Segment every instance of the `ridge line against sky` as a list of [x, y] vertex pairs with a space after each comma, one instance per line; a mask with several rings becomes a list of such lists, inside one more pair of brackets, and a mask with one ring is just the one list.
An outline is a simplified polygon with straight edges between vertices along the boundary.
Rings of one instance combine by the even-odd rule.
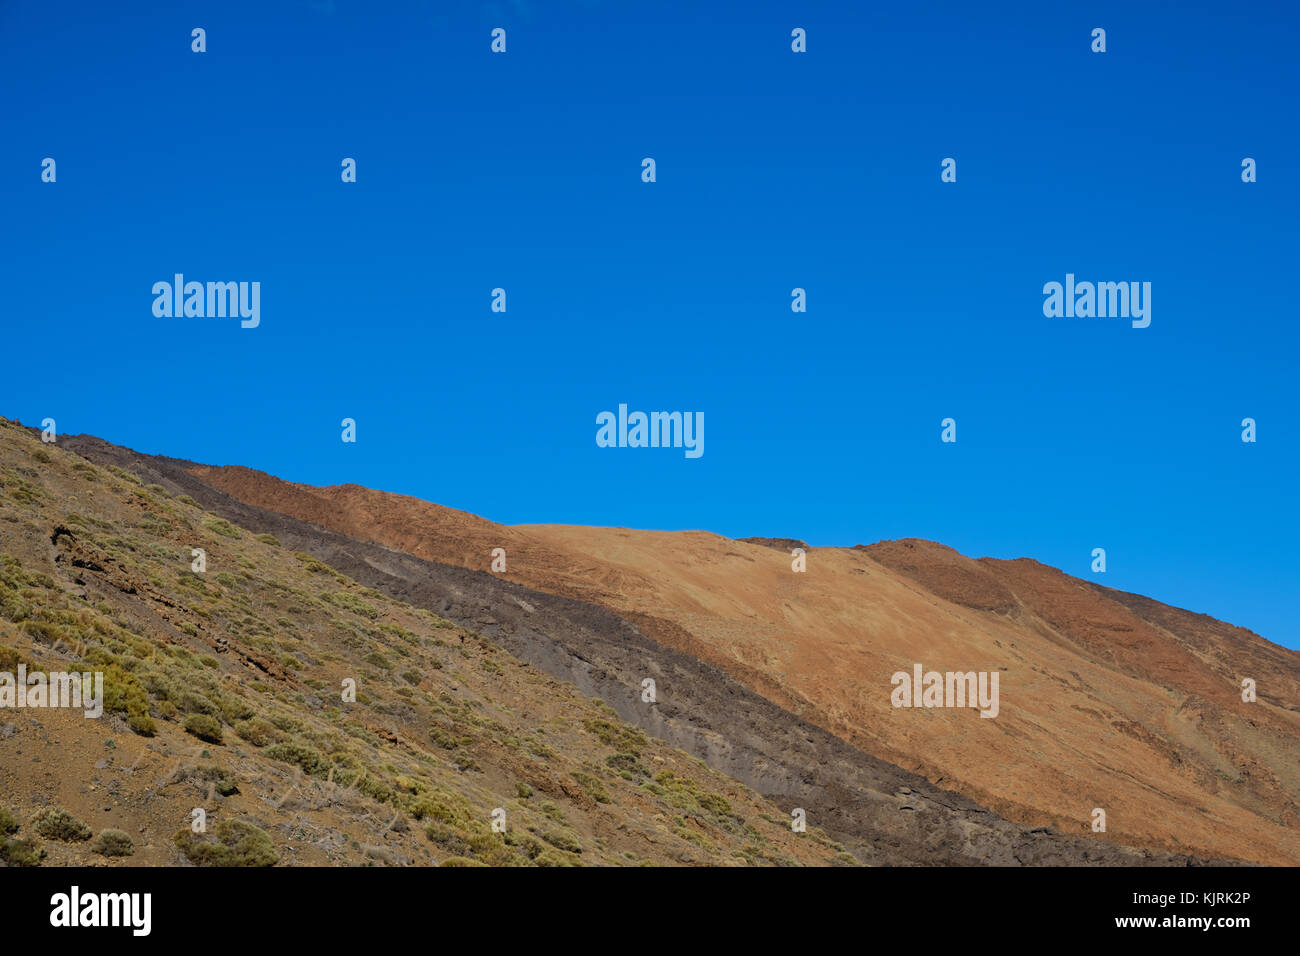
[[[695, 5], [419, 3], [147, 3], [109, 10], [94, 4], [18, 0], [0, 5], [0, 101], [7, 119], [0, 192], [12, 228], [0, 231], [11, 359], [0, 382], [2, 414], [192, 461], [227, 461], [313, 485], [347, 482], [407, 494], [507, 523], [716, 528], [733, 537], [775, 532], [813, 541], [935, 540], [968, 555], [1030, 557], [1079, 577], [1229, 621], [1291, 648], [1300, 648], [1297, 333], [1288, 282], [1300, 251], [1295, 6], [1074, 2], [878, 8], [838, 2]], [[596, 415], [618, 407], [705, 414], [705, 451], [598, 447]], [[259, 283], [259, 322], [155, 314], [153, 287], [180, 274], [195, 281]], [[1150, 283], [1147, 328], [1124, 319], [1045, 315], [1044, 285], [1078, 281]], [[1107, 573], [1089, 571], [1096, 547], [1107, 549]], [[509, 32], [507, 53], [490, 51], [496, 27]], [[356, 444], [340, 442], [342, 420], [356, 421]], [[1242, 442], [1243, 419], [1257, 421], [1257, 442]], [[793, 28], [806, 30], [806, 53], [791, 50]], [[793, 289], [805, 290], [807, 312], [791, 312]], [[57, 160], [57, 181], [42, 181], [43, 159]], [[1106, 29], [1107, 51], [1092, 52], [1094, 28]], [[507, 291], [508, 311], [493, 312], [494, 289]], [[1257, 162], [1257, 181], [1242, 181], [1244, 158]], [[942, 180], [944, 158], [956, 159], [956, 182]], [[940, 440], [951, 417], [958, 441]]]
[[[143, 452], [138, 449], [128, 448], [132, 452], [183, 461], [203, 468], [242, 468], [295, 486], [313, 490], [326, 490], [352, 487], [368, 491], [407, 497], [428, 505], [458, 512], [509, 528], [524, 529], [531, 527], [561, 527], [677, 533], [697, 532], [716, 535], [730, 541], [743, 541], [748, 538], [788, 539], [803, 541], [809, 549], [850, 550], [892, 540], [916, 540], [952, 550], [966, 558], [977, 561], [985, 558], [1002, 561], [1029, 560], [1065, 574], [1073, 579], [1123, 593], [1134, 594], [1183, 611], [1208, 616], [1219, 622], [1243, 629], [1281, 647], [1287, 647], [1240, 624], [1194, 608], [1171, 604], [1156, 595], [1144, 594], [1116, 587], [1099, 580], [1091, 581], [1030, 555], [1016, 555], [1004, 556], [966, 553], [941, 541], [913, 536], [859, 541], [852, 544], [830, 544], [808, 541], [800, 536], [780, 533], [754, 532], [742, 534], [727, 534], [704, 527], [660, 527], [652, 528], [624, 525], [575, 524], [542, 520], [508, 523], [500, 522], [488, 515], [467, 510], [412, 494], [372, 487], [352, 481], [326, 485], [320, 485], [290, 479], [253, 467], [236, 463], [217, 464], [190, 460], [160, 452]], [[98, 436], [79, 434], [66, 437], [108, 439]]]

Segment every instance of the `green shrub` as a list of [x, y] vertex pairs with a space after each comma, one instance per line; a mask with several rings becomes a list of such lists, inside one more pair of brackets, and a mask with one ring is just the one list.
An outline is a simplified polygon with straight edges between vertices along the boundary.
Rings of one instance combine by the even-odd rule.
[[209, 517], [203, 521], [203, 526], [214, 533], [233, 539], [238, 539], [242, 537], [240, 530], [223, 519], [215, 517]]
[[233, 694], [224, 694], [218, 698], [219, 709], [226, 722], [232, 724], [237, 721], [252, 718], [256, 712], [250, 703], [241, 697]]
[[[470, 812], [463, 806], [458, 809], [451, 806], [444, 800], [429, 796], [425, 796], [410, 804], [410, 812], [417, 819], [421, 820], [427, 817], [436, 823], [461, 826], [465, 825], [470, 819]], [[447, 797], [456, 803], [455, 798]], [[434, 839], [431, 834], [430, 839]]]
[[274, 535], [267, 533], [256, 534], [257, 540], [263, 543], [278, 547], [282, 544]]
[[722, 795], [705, 793], [697, 796], [697, 801], [703, 810], [716, 817], [724, 817], [732, 815], [732, 808], [729, 802]]
[[0, 808], [0, 837], [12, 834], [18, 831], [20, 825], [14, 816], [7, 810]]
[[219, 722], [214, 718], [206, 714], [193, 713], [186, 716], [183, 725], [185, 730], [201, 740], [213, 743], [222, 743], [222, 732]]
[[584, 725], [588, 731], [594, 734], [604, 743], [613, 747], [620, 752], [640, 756], [636, 748], [648, 746], [648, 740], [643, 732], [636, 728], [625, 725], [620, 725], [599, 719], [585, 719]]
[[356, 595], [346, 592], [323, 593], [322, 598], [332, 604], [370, 619], [378, 618], [379, 614], [377, 609]]
[[308, 775], [323, 776], [327, 773], [328, 764], [319, 752], [307, 746], [293, 742], [277, 743], [262, 751], [268, 757], [298, 766]]
[[544, 831], [538, 834], [544, 840], [557, 848], [567, 852], [578, 854], [582, 853], [582, 846], [573, 835], [563, 831]]
[[132, 855], [134, 850], [131, 838], [124, 832], [112, 829], [105, 829], [99, 836], [91, 847], [92, 852], [108, 857], [119, 857]]
[[81, 842], [90, 839], [93, 834], [89, 827], [66, 811], [59, 808], [51, 807], [38, 811], [31, 819], [32, 828], [39, 834], [47, 838], [67, 842]]
[[30, 841], [4, 838], [0, 840], [0, 861], [11, 867], [26, 867], [37, 866], [46, 855], [45, 851]]
[[281, 735], [274, 725], [260, 717], [254, 717], [249, 719], [236, 722], [234, 728], [239, 737], [257, 747], [263, 747], [281, 740]]
[[579, 771], [574, 771], [572, 775], [586, 793], [594, 800], [599, 803], [611, 803], [610, 795], [600, 780], [589, 774]]
[[425, 832], [429, 840], [445, 852], [450, 854], [454, 857], [462, 856], [470, 850], [469, 845], [458, 831], [438, 822], [431, 822], [426, 828]]
[[112, 712], [125, 712], [132, 729], [144, 736], [151, 736], [156, 729], [150, 715], [148, 694], [138, 678], [126, 670], [102, 649], [92, 648], [84, 657], [85, 662], [101, 666], [104, 674], [104, 708]]
[[180, 830], [174, 837], [176, 845], [192, 863], [201, 866], [232, 867], [263, 867], [272, 866], [279, 860], [269, 834], [252, 824], [241, 820], [225, 820], [217, 825], [215, 832], [216, 841], [206, 840], [187, 829]]
[[8, 591], [0, 591], [0, 617], [14, 623], [19, 623], [30, 617], [31, 609], [27, 602], [16, 592]]
[[[215, 765], [203, 765], [198, 768], [198, 775], [203, 781], [212, 783], [215, 792], [223, 796], [229, 796], [239, 792], [237, 785], [234, 780], [225, 769]], [[203, 754], [207, 756], [206, 749]]]
[[440, 748], [447, 750], [455, 750], [464, 743], [468, 743], [470, 738], [459, 738], [454, 734], [438, 726], [435, 726], [430, 729], [429, 734], [431, 741]]
[[634, 780], [637, 775], [647, 777], [651, 774], [631, 753], [617, 753], [606, 758], [605, 764], [617, 772], [626, 779]]
[[543, 759], [549, 759], [555, 757], [555, 752], [541, 742], [529, 742], [528, 749], [530, 753]]
[[133, 713], [128, 715], [127, 722], [131, 729], [139, 735], [148, 737], [153, 736], [156, 732], [156, 723], [150, 715], [146, 714]]

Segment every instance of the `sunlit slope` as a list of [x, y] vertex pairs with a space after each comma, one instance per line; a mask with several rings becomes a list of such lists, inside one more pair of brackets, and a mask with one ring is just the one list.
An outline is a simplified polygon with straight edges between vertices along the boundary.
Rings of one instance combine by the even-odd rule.
[[[1094, 808], [1106, 810], [1107, 838], [1125, 844], [1278, 863], [1300, 863], [1295, 827], [1300, 821], [1300, 656], [1228, 624], [1080, 581], [1032, 561], [972, 560], [934, 542], [902, 541], [851, 549], [809, 548], [806, 573], [793, 573], [789, 551], [700, 532], [661, 532], [562, 526], [504, 526], [412, 498], [350, 486], [318, 488], [290, 484], [244, 469], [195, 468], [194, 473], [238, 498], [431, 559], [487, 571], [494, 547], [507, 551], [507, 577], [536, 589], [601, 603], [634, 621], [662, 643], [714, 662], [768, 698], [872, 754], [913, 770], [1020, 822], [1089, 834]], [[971, 709], [900, 709], [890, 706], [891, 675], [917, 665], [936, 671], [998, 671], [1000, 713], [987, 720]], [[1258, 701], [1241, 701], [1241, 679], [1258, 681]]]
[[[855, 862], [817, 828], [795, 835], [784, 808], [620, 720], [605, 704], [519, 660], [480, 634], [374, 591], [265, 534], [253, 534], [117, 467], [99, 467], [0, 418], [0, 672], [101, 672], [106, 680], [105, 712], [97, 719], [69, 709], [0, 709], [0, 864], [80, 864], [125, 861], [133, 865], [437, 865], [839, 864]], [[116, 831], [130, 856], [100, 856], [95, 849], [104, 830]], [[207, 815], [206, 833], [190, 830], [196, 808]], [[194, 551], [201, 548], [205, 564], [195, 571]]]

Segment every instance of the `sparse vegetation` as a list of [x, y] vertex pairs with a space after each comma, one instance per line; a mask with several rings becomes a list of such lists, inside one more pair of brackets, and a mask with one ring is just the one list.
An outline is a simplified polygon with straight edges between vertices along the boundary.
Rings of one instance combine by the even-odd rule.
[[297, 766], [309, 775], [324, 776], [327, 770], [327, 763], [319, 752], [307, 746], [292, 742], [285, 742], [266, 747], [262, 752], [265, 756]]
[[[673, 789], [650, 780], [651, 759], [698, 783], [690, 793], [700, 819], [688, 823], [732, 857], [741, 847], [714, 818], [718, 807], [695, 796], [719, 789], [673, 752], [566, 685], [516, 663], [502, 647], [425, 609], [403, 605], [311, 557], [285, 550], [276, 535], [247, 531], [117, 467], [99, 468], [52, 448], [38, 471], [25, 451], [15, 459], [6, 423], [0, 420], [0, 521], [23, 521], [0, 565], [0, 671], [62, 659], [105, 674], [105, 708], [150, 741], [107, 737], [111, 722], [87, 722], [94, 754], [106, 764], [86, 773], [97, 782], [177, 808], [208, 807], [209, 833], [135, 833], [136, 819], [119, 820], [122, 830], [91, 828], [64, 809], [45, 808], [22, 829], [13, 813], [0, 809], [0, 864], [37, 865], [46, 855], [88, 862], [90, 854], [154, 865], [170, 843], [198, 866], [263, 866], [277, 863], [281, 826], [299, 861], [571, 866], [589, 862], [668, 862], [682, 846], [669, 824], [652, 823], [663, 854], [632, 853], [616, 838], [590, 839], [592, 812], [619, 818], [631, 804], [646, 821], [679, 813]], [[415, 819], [427, 835], [412, 860], [374, 836], [386, 827], [400, 834]], [[77, 558], [49, 565], [49, 528], [61, 524], [69, 531], [56, 545]], [[503, 834], [492, 831], [487, 813], [497, 805], [509, 808], [510, 826]], [[190, 547], [209, 548], [209, 573], [190, 570]], [[99, 824], [97, 794], [68, 808]], [[339, 703], [340, 679], [358, 677], [356, 702]], [[94, 477], [97, 495], [68, 500], [68, 489]], [[789, 828], [763, 824], [767, 835], [744, 837], [760, 847]], [[318, 839], [332, 824], [345, 839]], [[49, 527], [38, 529], [33, 516], [47, 510]]]
[[582, 846], [572, 834], [565, 831], [547, 830], [538, 833], [542, 839], [559, 849], [568, 852], [578, 854], [582, 854]]
[[242, 537], [242, 532], [237, 528], [224, 519], [213, 517], [209, 517], [202, 522], [203, 526], [209, 530], [221, 536], [233, 539], [238, 539]]
[[254, 717], [249, 719], [238, 721], [234, 726], [235, 731], [241, 738], [258, 747], [264, 747], [280, 740], [282, 735], [272, 723], [260, 717]]
[[378, 610], [372, 605], [356, 595], [348, 592], [333, 592], [322, 595], [322, 599], [327, 601], [336, 606], [373, 620], [379, 616]]
[[186, 716], [183, 725], [184, 729], [200, 739], [208, 742], [220, 744], [223, 740], [221, 726], [215, 718], [203, 713], [194, 713]]
[[48, 806], [34, 814], [30, 821], [33, 831], [48, 839], [66, 842], [84, 842], [92, 837], [93, 833], [87, 825], [63, 809]]
[[119, 857], [130, 856], [134, 851], [134, 846], [130, 836], [119, 830], [107, 829], [102, 831], [91, 846], [92, 852], [108, 857]]
[[609, 793], [602, 782], [591, 774], [575, 770], [572, 775], [585, 792], [594, 800], [599, 803], [609, 803], [611, 799]]
[[188, 829], [183, 829], [176, 834], [174, 839], [177, 846], [192, 863], [202, 866], [233, 867], [263, 867], [272, 866], [279, 860], [272, 841], [266, 832], [252, 823], [242, 820], [225, 820], [216, 825], [214, 840], [195, 834]]
[[31, 841], [18, 839], [2, 838], [0, 842], [0, 860], [8, 866], [19, 867], [29, 867], [39, 865], [46, 855], [45, 850]]

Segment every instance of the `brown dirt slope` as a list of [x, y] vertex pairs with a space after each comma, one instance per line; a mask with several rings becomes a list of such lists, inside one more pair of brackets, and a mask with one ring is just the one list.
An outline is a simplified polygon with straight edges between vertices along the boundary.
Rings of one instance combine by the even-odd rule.
[[[64, 436], [59, 445], [110, 471], [197, 505], [234, 527], [272, 536], [317, 573], [327, 570], [494, 641], [520, 661], [604, 701], [617, 715], [652, 736], [684, 750], [767, 797], [776, 807], [805, 809], [812, 835], [822, 827], [859, 859], [873, 864], [1194, 865], [1208, 860], [1158, 851], [1132, 850], [1107, 841], [1009, 822], [966, 798], [868, 754], [772, 702], [703, 658], [669, 645], [688, 632], [663, 618], [612, 613], [608, 608], [525, 588], [501, 575], [440, 563], [340, 534], [315, 524], [245, 503], [195, 478], [193, 463], [139, 454], [86, 436]], [[702, 809], [717, 802], [668, 789], [665, 795], [686, 813], [672, 821], [697, 826]], [[659, 698], [648, 705], [640, 694], [647, 676], [658, 682]], [[640, 785], [657, 794], [668, 786], [657, 777]], [[464, 754], [477, 759], [475, 738], [463, 742]]]
[[[263, 530], [257, 533], [206, 510], [192, 499], [106, 462], [101, 468], [0, 418], [0, 672], [99, 672], [105, 677], [105, 713], [95, 718], [67, 708], [0, 708], [0, 865], [159, 865], [425, 865], [474, 862], [492, 865], [832, 865], [858, 862], [814, 824], [806, 835], [792, 833], [785, 808], [623, 721], [610, 707], [508, 652], [482, 633], [363, 585]], [[105, 830], [119, 831], [129, 856], [100, 856], [95, 840]], [[206, 813], [207, 833], [191, 833], [194, 810]], [[193, 548], [206, 552], [206, 568], [192, 570]], [[491, 828], [497, 810], [505, 811], [505, 832]], [[344, 700], [345, 681], [355, 681], [355, 700]]]
[[[1073, 578], [1031, 560], [971, 559], [936, 543], [905, 539], [852, 549], [810, 548], [807, 574], [792, 574], [783, 539], [740, 542], [707, 533], [548, 526], [502, 526], [415, 499], [348, 487], [309, 489], [317, 505], [310, 518], [427, 559], [485, 570], [493, 546], [508, 549], [510, 581], [610, 607], [662, 643], [711, 663], [775, 703], [868, 753], [920, 774], [1024, 824], [1089, 834], [1092, 809], [1106, 809], [1109, 829], [1097, 837], [1138, 846], [1272, 863], [1300, 863], [1300, 672], [1299, 655], [1231, 625]], [[1001, 714], [987, 721], [968, 710], [892, 708], [890, 675], [918, 662], [927, 669], [1000, 671]], [[262, 507], [295, 514], [292, 493], [272, 477], [205, 468], [204, 481]], [[1259, 701], [1242, 703], [1239, 687], [1244, 676], [1258, 681]], [[363, 525], [348, 515], [365, 500]]]

